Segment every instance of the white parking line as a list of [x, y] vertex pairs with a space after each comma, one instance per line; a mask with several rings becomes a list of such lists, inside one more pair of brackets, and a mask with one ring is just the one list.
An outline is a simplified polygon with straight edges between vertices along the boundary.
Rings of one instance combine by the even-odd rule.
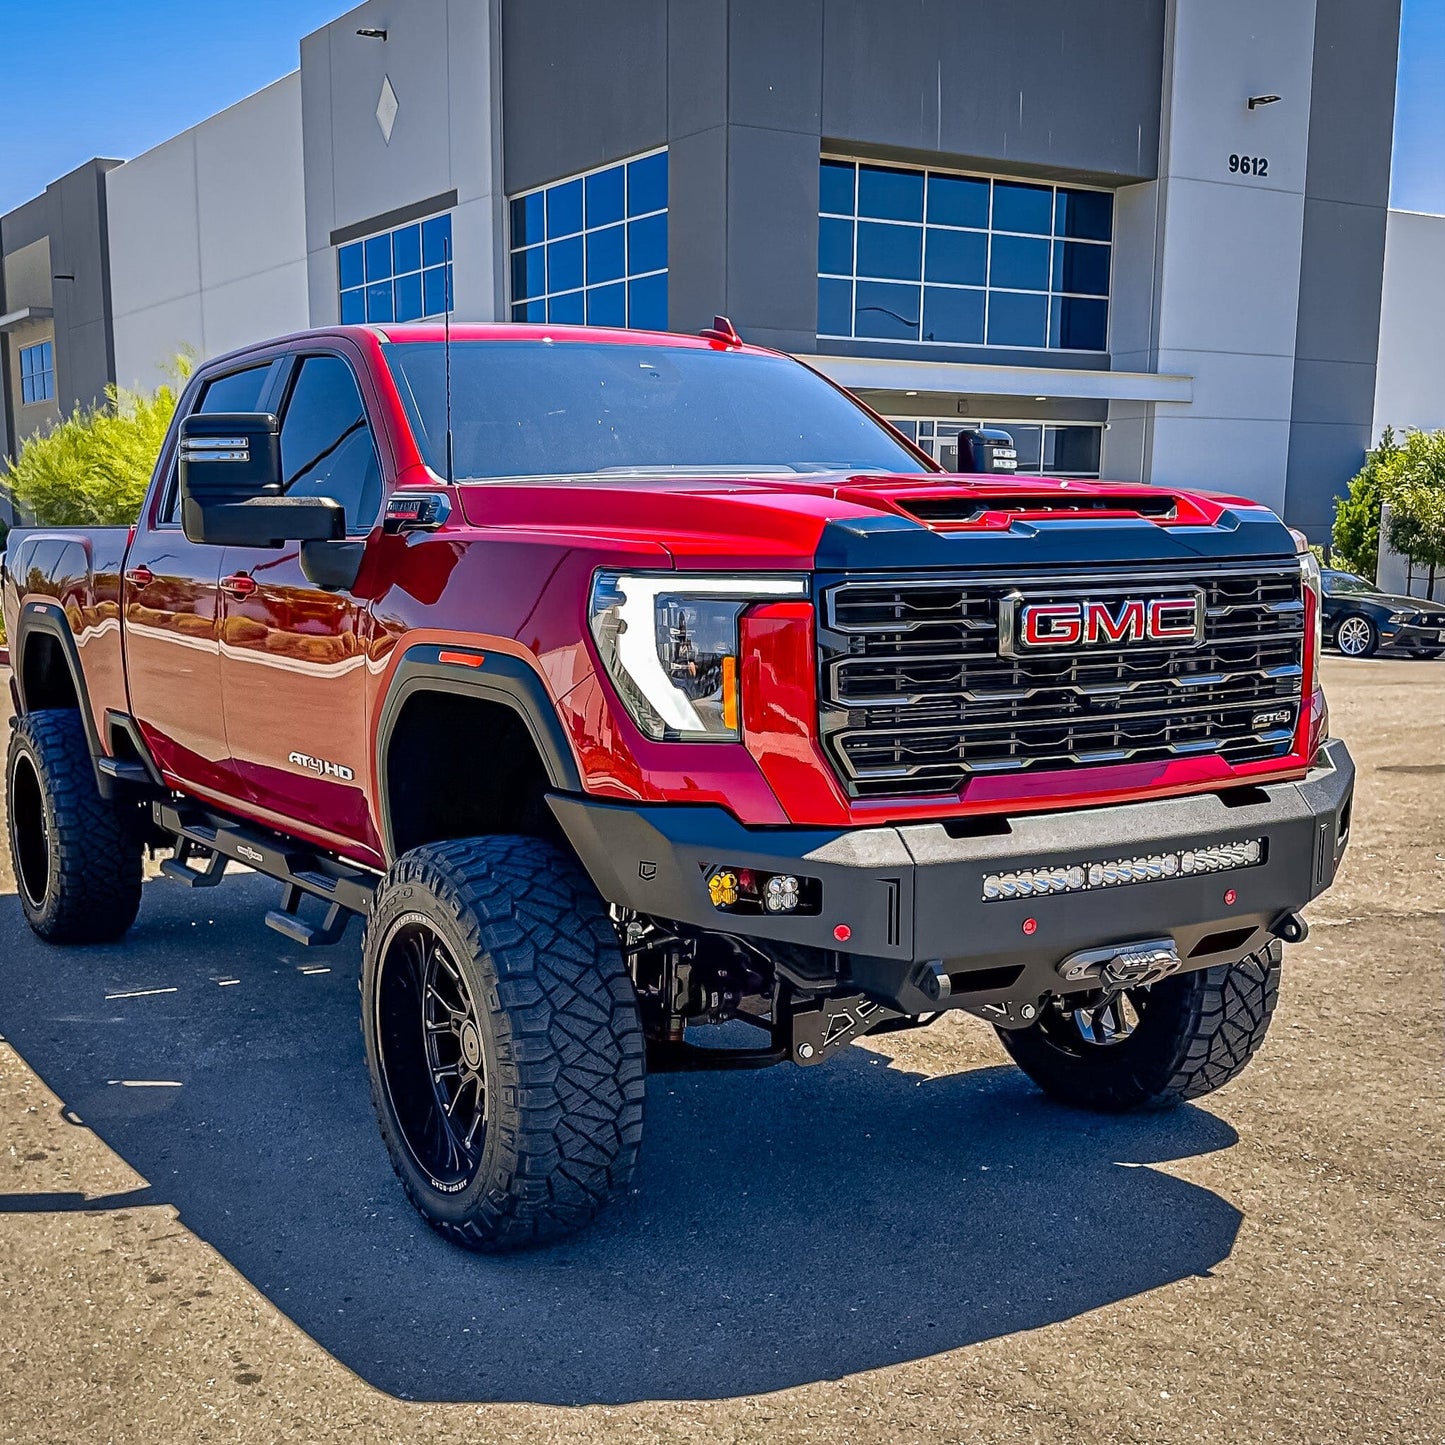
[[105, 994], [105, 1000], [111, 1000], [133, 998], [163, 994], [174, 993], [179, 990], [176, 986], [162, 988], [146, 989]]

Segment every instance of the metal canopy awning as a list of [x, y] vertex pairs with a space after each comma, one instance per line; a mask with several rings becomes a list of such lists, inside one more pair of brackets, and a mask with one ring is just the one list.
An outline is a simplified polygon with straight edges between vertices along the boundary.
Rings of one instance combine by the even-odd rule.
[[1002, 365], [893, 358], [801, 354], [797, 356], [849, 390], [915, 391], [1081, 399], [1189, 403], [1192, 399], [1193, 379], [1191, 375]]
[[53, 308], [41, 306], [28, 306], [0, 315], [0, 333], [6, 333], [30, 322], [49, 319], [53, 316]]

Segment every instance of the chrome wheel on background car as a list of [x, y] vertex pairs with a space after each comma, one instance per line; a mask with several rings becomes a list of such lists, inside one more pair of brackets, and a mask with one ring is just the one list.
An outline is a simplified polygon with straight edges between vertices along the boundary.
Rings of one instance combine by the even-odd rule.
[[1378, 645], [1378, 636], [1374, 626], [1365, 616], [1351, 615], [1341, 620], [1336, 629], [1335, 644], [1340, 652], [1349, 657], [1363, 657], [1371, 655]]

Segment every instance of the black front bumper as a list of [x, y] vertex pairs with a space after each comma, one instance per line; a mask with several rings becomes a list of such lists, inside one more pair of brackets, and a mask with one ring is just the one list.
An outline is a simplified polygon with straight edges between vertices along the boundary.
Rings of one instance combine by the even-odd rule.
[[[552, 808], [599, 890], [613, 904], [676, 923], [834, 953], [841, 983], [850, 983], [907, 1014], [939, 1007], [925, 985], [937, 963], [950, 975], [954, 1005], [1066, 991], [1057, 966], [1075, 952], [1145, 939], [1172, 938], [1187, 969], [1239, 958], [1267, 941], [1277, 923], [1331, 885], [1347, 840], [1355, 770], [1343, 741], [1328, 741], [1305, 780], [1091, 809], [836, 831], [800, 828], [747, 828], [717, 806], [613, 804], [554, 794]], [[1007, 870], [1080, 867], [1257, 841], [1264, 861], [1252, 866], [1029, 897], [985, 899], [984, 880]], [[720, 866], [818, 879], [822, 908], [810, 916], [723, 913], [713, 906], [706, 880]]]

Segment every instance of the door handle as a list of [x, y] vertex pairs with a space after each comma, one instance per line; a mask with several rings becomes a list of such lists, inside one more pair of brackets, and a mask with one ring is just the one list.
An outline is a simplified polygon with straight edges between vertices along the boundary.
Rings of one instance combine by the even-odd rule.
[[141, 565], [125, 571], [125, 581], [134, 588], [141, 589], [149, 586], [154, 580], [154, 573], [147, 566]]
[[220, 590], [235, 599], [246, 599], [255, 593], [258, 585], [252, 576], [244, 572], [238, 572], [222, 580], [219, 584]]

